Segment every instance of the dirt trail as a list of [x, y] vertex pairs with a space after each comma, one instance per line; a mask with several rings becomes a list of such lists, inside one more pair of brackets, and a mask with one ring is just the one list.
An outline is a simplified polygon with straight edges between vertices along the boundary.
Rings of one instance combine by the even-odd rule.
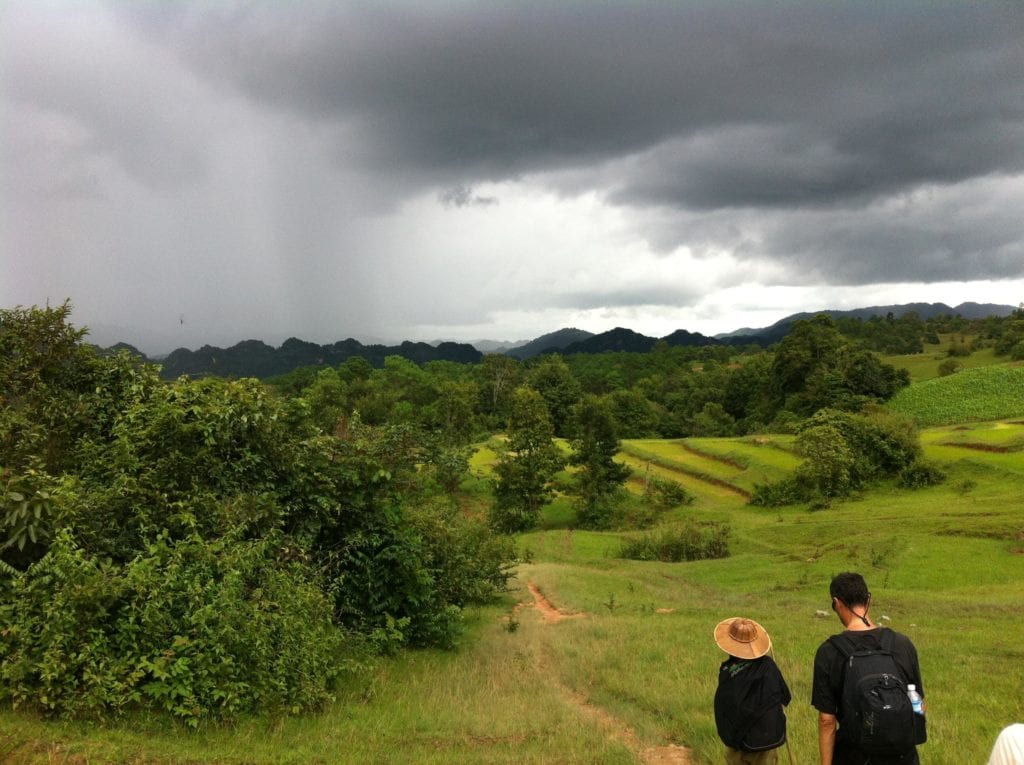
[[[645, 765], [692, 765], [688, 748], [679, 745], [645, 746], [632, 728], [605, 710], [592, 704], [583, 694], [563, 684], [553, 672], [546, 671], [542, 661], [538, 661], [538, 669], [557, 685], [565, 697], [581, 714], [594, 720], [612, 736], [627, 746], [639, 759]], [[533, 605], [547, 624], [556, 623], [564, 619], [582, 617], [584, 613], [566, 613], [555, 607], [533, 582], [528, 582], [527, 586], [534, 600]]]
[[529, 582], [527, 586], [534, 600], [534, 606], [547, 623], [555, 623], [567, 618], [578, 618], [584, 615], [581, 613], [568, 613], [558, 609], [546, 598], [540, 590], [533, 582]]

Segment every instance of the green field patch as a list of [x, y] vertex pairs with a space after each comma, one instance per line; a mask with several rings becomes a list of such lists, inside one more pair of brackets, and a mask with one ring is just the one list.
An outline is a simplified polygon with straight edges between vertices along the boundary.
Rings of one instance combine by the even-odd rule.
[[[901, 355], [883, 355], [881, 360], [898, 368], [906, 369], [910, 373], [912, 384], [940, 377], [939, 366], [949, 358], [948, 349], [953, 338], [960, 339], [960, 334], [954, 335], [940, 335], [941, 342], [937, 344], [925, 344], [922, 353]], [[995, 355], [993, 347], [986, 347], [975, 351], [966, 356], [954, 358], [961, 369], [964, 370], [1008, 363], [1006, 357]], [[965, 339], [969, 344], [973, 336], [968, 336]]]
[[750, 491], [736, 483], [734, 479], [746, 472], [744, 467], [699, 452], [688, 445], [682, 440], [668, 440], [636, 439], [623, 441], [621, 448], [623, 453], [629, 456], [681, 474], [685, 474], [709, 484], [715, 485], [745, 497], [749, 496]]
[[686, 441], [690, 446], [702, 453], [731, 461], [744, 467], [744, 471], [750, 473], [758, 473], [760, 477], [774, 479], [792, 472], [803, 460], [794, 453], [792, 445], [793, 437], [763, 436], [739, 439], [733, 438], [693, 438]]
[[639, 495], [644, 493], [647, 477], [656, 477], [677, 482], [694, 495], [698, 503], [703, 504], [709, 502], [716, 504], [725, 501], [734, 504], [743, 497], [732, 488], [715, 482], [710, 482], [694, 475], [622, 451], [615, 459], [630, 468], [632, 472], [631, 478], [627, 483], [627, 489]]
[[938, 442], [946, 445], [982, 451], [1001, 452], [1012, 452], [1024, 449], [1024, 422], [990, 422], [988, 423], [978, 423], [971, 426], [959, 426], [946, 430]]
[[969, 370], [911, 385], [897, 393], [887, 404], [891, 410], [909, 417], [922, 426], [1016, 418], [1024, 415], [1024, 366], [992, 366]]

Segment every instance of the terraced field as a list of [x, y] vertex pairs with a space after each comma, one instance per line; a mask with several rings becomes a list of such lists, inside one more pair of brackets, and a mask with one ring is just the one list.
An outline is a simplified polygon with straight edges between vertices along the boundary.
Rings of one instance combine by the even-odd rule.
[[748, 498], [756, 485], [781, 478], [796, 467], [800, 460], [792, 451], [792, 438], [784, 436], [765, 436], [745, 439], [711, 438], [696, 438], [669, 440], [635, 439], [623, 441], [621, 460], [633, 468], [634, 473], [642, 475], [649, 471], [656, 475], [676, 481], [697, 494], [708, 494], [718, 497], [730, 495]]

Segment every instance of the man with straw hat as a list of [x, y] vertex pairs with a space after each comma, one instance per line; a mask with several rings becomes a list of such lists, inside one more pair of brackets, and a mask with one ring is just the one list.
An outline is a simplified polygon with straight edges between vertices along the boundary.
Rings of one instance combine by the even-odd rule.
[[786, 720], [783, 707], [791, 701], [791, 694], [777, 665], [769, 654], [771, 647], [770, 637], [761, 625], [750, 619], [735, 617], [719, 622], [714, 631], [715, 643], [730, 656], [720, 666], [718, 687], [715, 695], [714, 708], [718, 734], [725, 745], [726, 765], [776, 765], [777, 750], [786, 740]]

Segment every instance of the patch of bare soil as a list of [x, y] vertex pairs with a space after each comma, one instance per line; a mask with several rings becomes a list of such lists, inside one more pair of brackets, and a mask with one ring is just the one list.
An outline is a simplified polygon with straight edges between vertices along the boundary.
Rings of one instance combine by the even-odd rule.
[[645, 746], [638, 737], [633, 729], [606, 711], [592, 704], [581, 694], [563, 686], [563, 691], [571, 703], [583, 714], [593, 719], [612, 736], [624, 744], [635, 753], [644, 765], [691, 765], [691, 759], [687, 748], [679, 745]]
[[553, 605], [533, 582], [529, 582], [527, 586], [534, 599], [534, 605], [545, 621], [549, 623], [556, 623], [567, 618], [577, 618], [584, 615], [581, 613], [568, 613], [557, 608]]

